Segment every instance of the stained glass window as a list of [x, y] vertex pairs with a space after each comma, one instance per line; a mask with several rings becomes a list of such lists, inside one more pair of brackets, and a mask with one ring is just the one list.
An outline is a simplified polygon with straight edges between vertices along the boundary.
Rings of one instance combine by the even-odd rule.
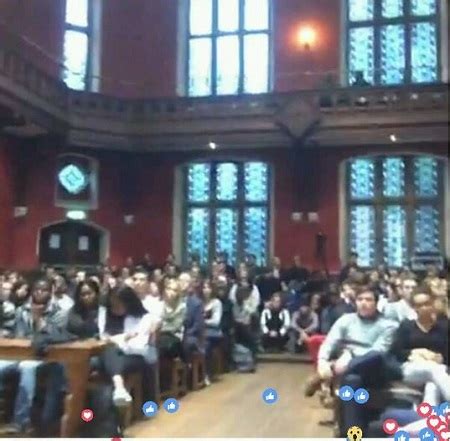
[[188, 255], [197, 254], [200, 258], [200, 260], [203, 264], [207, 262], [208, 258], [209, 234], [209, 210], [202, 208], [192, 208], [188, 210], [187, 219], [187, 234], [186, 247]]
[[234, 32], [238, 30], [239, 26], [239, 0], [218, 0], [218, 27], [219, 31], [224, 32]]
[[434, 206], [420, 206], [415, 210], [414, 229], [415, 236], [414, 245], [415, 250], [420, 253], [435, 253], [440, 251], [440, 246], [439, 242], [440, 238], [440, 219], [439, 212]]
[[383, 160], [383, 192], [384, 196], [389, 197], [400, 197], [404, 195], [405, 181], [405, 163], [403, 158], [390, 157]]
[[403, 0], [382, 0], [382, 16], [388, 18], [394, 18], [399, 17], [403, 15]]
[[211, 76], [211, 67], [212, 63], [211, 54], [211, 40], [208, 38], [197, 38], [190, 40], [190, 53], [189, 76], [189, 94], [193, 96], [206, 96], [211, 94], [211, 87], [212, 83]]
[[412, 82], [422, 83], [433, 82], [437, 80], [437, 44], [436, 25], [433, 23], [426, 23], [416, 23], [412, 25], [411, 33], [412, 35], [412, 50], [411, 54], [412, 74]]
[[225, 201], [231, 201], [237, 199], [238, 187], [238, 166], [234, 163], [221, 163], [217, 165], [216, 180], [216, 196], [218, 200]]
[[415, 159], [414, 164], [414, 186], [416, 195], [420, 197], [435, 197], [438, 193], [438, 160], [432, 157], [420, 157]]
[[240, 62], [239, 57], [239, 40], [237, 35], [233, 35], [229, 36], [224, 36], [217, 38], [217, 95], [237, 94], [239, 85]]
[[416, 16], [428, 16], [436, 13], [436, 6], [437, 8], [436, 1], [438, 0], [411, 0], [411, 6], [412, 14]]
[[268, 221], [267, 216], [267, 208], [254, 207], [245, 209], [244, 220], [245, 229], [244, 234], [245, 254], [255, 254], [258, 265], [262, 266], [266, 262], [267, 242], [267, 225]]
[[185, 208], [184, 257], [187, 262], [190, 253], [197, 253], [201, 255], [205, 262], [209, 262], [220, 252], [225, 252], [228, 256], [230, 262], [235, 264], [243, 260], [247, 252], [256, 255], [259, 263], [265, 265], [267, 257], [269, 238], [269, 209], [270, 205], [269, 188], [270, 177], [268, 164], [261, 162], [213, 162], [209, 163], [195, 163], [187, 165], [185, 169]]
[[396, 205], [388, 206], [383, 209], [383, 239], [384, 261], [389, 267], [402, 267], [407, 261], [407, 247], [406, 224], [406, 213], [404, 208]]
[[259, 162], [252, 162], [250, 163], [246, 163], [244, 169], [245, 197], [247, 201], [258, 202], [266, 201], [268, 197], [268, 169], [267, 164]]
[[212, 12], [213, 0], [190, 0], [190, 35], [209, 35], [212, 31]]
[[187, 192], [189, 201], [194, 202], [206, 202], [209, 200], [210, 188], [210, 164], [191, 164], [188, 169], [188, 192]]
[[191, 96], [223, 95], [245, 93], [267, 93], [269, 89], [271, 20], [270, 21], [271, 0], [189, 0], [189, 24], [188, 67], [187, 92]]
[[88, 84], [87, 77], [88, 73], [89, 41], [89, 0], [66, 0], [65, 21], [65, 27], [63, 47], [63, 56], [64, 64], [62, 74], [62, 79], [69, 88], [77, 90], [85, 90]]
[[356, 73], [370, 84], [379, 84], [426, 83], [438, 81], [439, 51], [438, 28], [440, 19], [436, 0], [347, 0], [348, 15], [347, 56], [348, 83], [359, 85], [356, 81]]
[[374, 0], [349, 0], [349, 17], [351, 21], [364, 21], [373, 19], [374, 7]]
[[221, 252], [226, 252], [230, 263], [236, 264], [238, 231], [238, 217], [237, 210], [226, 208], [217, 209], [216, 216], [216, 241], [215, 245], [216, 255]]
[[375, 261], [375, 212], [374, 207], [361, 205], [351, 207], [350, 216], [350, 249], [358, 254], [358, 264], [364, 267], [368, 267], [373, 265]]
[[372, 27], [361, 27], [359, 28], [354, 28], [350, 30], [349, 39], [349, 69], [350, 81], [352, 84], [355, 80], [357, 72], [362, 72], [365, 80], [372, 84], [374, 76], [374, 32]]
[[439, 255], [445, 242], [443, 223], [444, 197], [442, 187], [444, 162], [436, 157], [407, 155], [403, 156], [381, 156], [356, 158], [348, 161], [347, 188], [347, 252], [358, 252], [360, 266], [370, 266], [383, 263], [391, 267], [402, 267], [421, 257], [420, 253]]
[[380, 82], [383, 84], [398, 84], [404, 82], [405, 66], [405, 30], [403, 25], [388, 25], [381, 28], [381, 77]]
[[375, 162], [371, 159], [357, 159], [352, 161], [350, 167], [350, 192], [352, 199], [365, 199], [374, 197], [375, 183]]

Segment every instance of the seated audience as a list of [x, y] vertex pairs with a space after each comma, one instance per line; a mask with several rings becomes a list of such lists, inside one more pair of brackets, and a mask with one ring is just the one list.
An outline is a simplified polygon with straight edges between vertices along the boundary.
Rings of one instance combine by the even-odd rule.
[[272, 296], [269, 306], [262, 311], [261, 320], [262, 342], [265, 350], [274, 350], [282, 351], [287, 343], [288, 337], [288, 333], [290, 322], [290, 317], [288, 311], [282, 307], [282, 301], [280, 293], [274, 293]]
[[223, 333], [221, 328], [222, 316], [222, 302], [217, 297], [217, 288], [212, 285], [210, 279], [203, 280], [202, 293], [202, 299], [204, 303], [204, 313], [205, 335], [206, 338], [205, 347], [206, 369], [205, 384], [210, 386], [210, 380], [212, 373], [212, 355], [213, 349], [219, 345], [223, 339]]
[[319, 319], [317, 313], [312, 310], [310, 306], [306, 305], [302, 305], [293, 315], [291, 325], [289, 332], [289, 339], [288, 348], [291, 353], [294, 353], [302, 349], [312, 335], [316, 333], [319, 329]]
[[358, 255], [356, 252], [352, 252], [350, 255], [348, 262], [340, 271], [339, 280], [340, 283], [344, 282], [347, 279], [352, 276], [353, 273], [359, 270], [358, 263], [357, 264], [358, 259]]

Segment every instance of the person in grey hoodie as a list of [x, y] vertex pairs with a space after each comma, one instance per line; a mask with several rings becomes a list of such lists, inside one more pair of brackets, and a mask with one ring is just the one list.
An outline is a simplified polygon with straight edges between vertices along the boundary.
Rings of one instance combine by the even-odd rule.
[[[383, 317], [377, 310], [378, 295], [369, 285], [357, 287], [356, 294], [356, 312], [343, 315], [334, 324], [319, 350], [317, 371], [319, 380], [315, 387], [320, 387], [320, 381], [330, 384], [335, 377], [340, 377], [342, 385], [349, 385], [355, 390], [363, 387], [380, 386], [385, 379], [386, 369], [386, 355], [391, 346], [397, 323]], [[344, 422], [342, 426], [346, 431], [348, 427], [355, 425], [361, 427], [363, 431], [367, 424], [364, 406], [352, 401], [344, 404], [343, 415]]]

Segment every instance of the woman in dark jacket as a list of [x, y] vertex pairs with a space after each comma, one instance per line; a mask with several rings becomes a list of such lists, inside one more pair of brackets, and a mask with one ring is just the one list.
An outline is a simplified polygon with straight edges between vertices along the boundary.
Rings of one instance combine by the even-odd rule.
[[69, 332], [77, 336], [82, 339], [97, 337], [99, 333], [98, 324], [98, 314], [100, 289], [97, 283], [92, 280], [87, 280], [78, 284], [75, 291], [75, 303], [69, 312], [67, 328]]

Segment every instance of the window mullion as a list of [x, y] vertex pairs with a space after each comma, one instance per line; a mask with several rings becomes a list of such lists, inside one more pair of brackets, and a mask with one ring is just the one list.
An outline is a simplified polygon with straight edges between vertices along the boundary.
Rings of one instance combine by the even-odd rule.
[[212, 0], [212, 25], [211, 48], [212, 52], [211, 59], [212, 60], [211, 67], [211, 95], [217, 95], [217, 47], [218, 25], [218, 0]]
[[406, 197], [405, 204], [407, 228], [407, 255], [410, 262], [414, 255], [414, 251], [415, 235], [414, 228], [415, 220], [414, 222], [415, 209], [417, 205], [418, 201], [415, 197], [414, 184], [414, 170], [413, 163], [415, 156], [405, 157], [406, 166], [405, 173], [405, 187]]
[[244, 67], [244, 41], [245, 25], [244, 16], [245, 12], [244, 3], [245, 0], [239, 0], [239, 22], [238, 27], [239, 49], [239, 73], [238, 92], [239, 94], [244, 93], [244, 74], [245, 76]]

